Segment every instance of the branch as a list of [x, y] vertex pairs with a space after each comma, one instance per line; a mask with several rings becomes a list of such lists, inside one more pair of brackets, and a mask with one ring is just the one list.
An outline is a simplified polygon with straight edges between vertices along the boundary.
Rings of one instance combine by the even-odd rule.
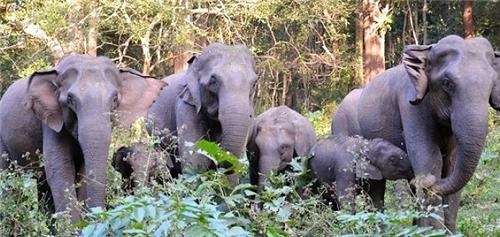
[[31, 35], [31, 36], [39, 39], [45, 41], [45, 42], [51, 51], [54, 58], [57, 61], [63, 57], [64, 55], [64, 51], [59, 41], [58, 40], [47, 35], [45, 31], [44, 31], [38, 26], [34, 24], [30, 24], [26, 25], [21, 23], [23, 31], [29, 35]]

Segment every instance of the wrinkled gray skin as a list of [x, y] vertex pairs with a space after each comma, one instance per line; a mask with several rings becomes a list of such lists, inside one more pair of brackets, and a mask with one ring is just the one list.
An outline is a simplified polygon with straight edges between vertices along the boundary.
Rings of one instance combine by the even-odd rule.
[[355, 89], [348, 93], [339, 105], [332, 119], [331, 130], [331, 134], [338, 135], [343, 135], [347, 136], [356, 134], [360, 134], [359, 122], [357, 117], [358, 115], [358, 104], [362, 89]]
[[[171, 142], [170, 135], [177, 135], [179, 139], [179, 152], [181, 159], [181, 164], [176, 163], [176, 170], [183, 169], [186, 164], [197, 170], [204, 170], [215, 167], [211, 160], [194, 152], [194, 147], [187, 146], [186, 142], [195, 142], [202, 139], [219, 142], [223, 148], [235, 155], [240, 156], [244, 150], [254, 114], [252, 97], [256, 80], [255, 62], [251, 53], [244, 45], [229, 46], [215, 43], [210, 45], [197, 57], [191, 59], [187, 71], [169, 76], [163, 79], [168, 85], [148, 112], [150, 122], [148, 127], [149, 131], [164, 138], [162, 145], [164, 149]], [[239, 182], [237, 174], [228, 175], [231, 183], [235, 184]], [[229, 164], [221, 164], [226, 168]]]
[[[19, 80], [9, 87], [0, 102], [0, 153], [7, 153], [11, 159], [24, 166], [39, 159], [35, 156], [21, 157], [26, 152], [34, 154], [37, 149], [44, 152], [44, 169], [57, 213], [69, 207], [73, 222], [80, 220], [79, 210], [70, 202], [70, 198], [84, 200], [87, 207], [105, 207], [106, 165], [111, 137], [112, 111], [116, 111], [122, 125], [127, 126], [137, 117], [146, 113], [148, 108], [164, 85], [161, 81], [148, 78], [131, 69], [118, 69], [107, 57], [93, 57], [84, 55], [62, 57], [57, 66], [49, 70], [36, 72], [28, 78]], [[1, 168], [7, 168], [10, 161], [3, 157], [0, 162]], [[77, 194], [74, 184], [80, 181], [84, 181]]]
[[[336, 196], [339, 197], [340, 205], [336, 208], [345, 207], [353, 207], [357, 181], [362, 186], [370, 196], [382, 190], [372, 188], [371, 182], [377, 180], [383, 180], [412, 179], [413, 175], [411, 164], [406, 154], [403, 150], [387, 141], [379, 138], [370, 140], [366, 140], [359, 136], [349, 137], [341, 135], [342, 136], [332, 136], [326, 139], [319, 141], [312, 149], [311, 153], [312, 157], [309, 161], [309, 166], [314, 176], [321, 182], [328, 185], [332, 185], [336, 181]], [[383, 206], [384, 200], [374, 195], [373, 203], [374, 207], [380, 210]]]
[[163, 154], [154, 150], [144, 143], [139, 143], [135, 143], [127, 147], [121, 147], [114, 153], [113, 158], [112, 165], [122, 176], [125, 181], [123, 186], [124, 190], [132, 190], [136, 187], [147, 185], [151, 179], [159, 179], [161, 174], [169, 171], [165, 170], [163, 172], [162, 168], [172, 168], [172, 164], [169, 159], [163, 163]]
[[[445, 226], [454, 232], [460, 196], [460, 191], [471, 178], [476, 168], [488, 131], [488, 102], [495, 110], [500, 110], [500, 85], [499, 72], [500, 57], [496, 57], [490, 44], [485, 38], [472, 38], [465, 40], [457, 36], [447, 36], [434, 45], [411, 45], [404, 48], [402, 64], [388, 70], [374, 78], [363, 90], [359, 98], [358, 119], [360, 126], [360, 135], [369, 139], [380, 137], [406, 150], [416, 176], [415, 185], [422, 187], [429, 187], [435, 192], [443, 196], [443, 203], [450, 206], [444, 210]], [[433, 204], [441, 204], [437, 198], [426, 197]], [[436, 222], [432, 222], [433, 226], [441, 226]]]
[[261, 189], [267, 175], [273, 170], [279, 171], [283, 170], [294, 157], [308, 155], [310, 150], [316, 141], [315, 131], [307, 118], [286, 106], [280, 106], [269, 109], [257, 117], [248, 144], [248, 156], [250, 163], [250, 179], [252, 184], [257, 185]]

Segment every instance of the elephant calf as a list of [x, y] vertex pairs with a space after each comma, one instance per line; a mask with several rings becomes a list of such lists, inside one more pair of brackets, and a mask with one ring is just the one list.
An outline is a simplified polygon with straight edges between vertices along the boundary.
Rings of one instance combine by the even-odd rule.
[[324, 184], [332, 184], [336, 180], [336, 196], [339, 197], [341, 206], [348, 203], [353, 206], [356, 181], [362, 181], [361, 185], [368, 188], [365, 189], [372, 198], [374, 206], [378, 209], [383, 208], [383, 200], [374, 200], [372, 194], [380, 191], [377, 185], [371, 185], [371, 183], [387, 179], [391, 180], [404, 179], [412, 179], [414, 175], [407, 154], [401, 149], [387, 141], [379, 138], [368, 140], [358, 136], [351, 137], [345, 136], [330, 136], [329, 138], [319, 141], [311, 150], [312, 157], [309, 162], [309, 166], [313, 173], [320, 182]]
[[[136, 187], [145, 185], [152, 179], [160, 180], [162, 172], [168, 172], [167, 169], [173, 166], [170, 159], [164, 159], [167, 164], [163, 164], [162, 153], [155, 151], [148, 147], [148, 145], [144, 143], [135, 143], [127, 147], [122, 147], [113, 155], [112, 166], [120, 173], [125, 181], [123, 188], [125, 190], [131, 190]], [[165, 170], [161, 169], [165, 166]]]
[[316, 141], [316, 137], [314, 129], [307, 118], [286, 106], [280, 106], [269, 109], [257, 117], [249, 140], [248, 147], [250, 166], [250, 175], [251, 183], [262, 188], [265, 178], [272, 169], [280, 170], [284, 169], [293, 157], [308, 155], [310, 150]]

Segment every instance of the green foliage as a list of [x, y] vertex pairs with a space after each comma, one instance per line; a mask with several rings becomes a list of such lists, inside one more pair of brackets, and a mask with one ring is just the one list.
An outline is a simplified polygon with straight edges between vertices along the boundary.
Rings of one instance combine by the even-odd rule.
[[500, 185], [500, 177], [497, 172], [500, 168], [500, 127], [494, 127], [488, 135], [485, 149], [481, 157], [479, 166], [471, 180], [465, 187], [462, 195], [461, 208], [458, 217], [457, 227], [465, 236], [500, 236], [500, 227], [497, 222], [500, 218], [500, 203], [498, 202], [500, 195], [500, 191], [498, 188]]
[[230, 153], [226, 151], [221, 150], [218, 144], [204, 140], [200, 140], [193, 145], [200, 149], [196, 152], [207, 157], [213, 161], [216, 165], [227, 162], [231, 165], [229, 169], [233, 170], [239, 173], [243, 173], [249, 168], [241, 162], [239, 158]]
[[8, 170], [0, 170], [0, 236], [39, 236], [49, 234], [49, 221], [43, 212], [44, 204], [38, 202], [37, 184], [34, 174], [29, 172], [17, 174]]
[[[303, 188], [310, 180], [305, 181], [307, 173], [303, 165], [296, 158], [291, 163], [292, 170], [286, 173], [272, 174], [267, 180], [262, 193], [255, 193], [252, 186], [248, 184], [241, 184], [233, 188], [226, 182], [223, 170], [206, 172], [202, 174], [185, 174], [173, 181], [162, 185], [157, 184], [147, 189], [136, 190], [136, 195], [121, 198], [107, 211], [100, 209], [92, 209], [87, 215], [86, 221], [79, 225], [85, 226], [82, 231], [83, 236], [219, 236], [286, 236], [325, 235], [329, 236], [367, 234], [379, 235], [430, 236], [444, 236], [444, 231], [412, 226], [412, 218], [427, 216], [431, 214], [411, 210], [381, 213], [360, 212], [354, 215], [343, 212], [335, 212], [321, 201], [319, 193], [307, 196], [302, 195]], [[225, 152], [212, 143], [204, 141], [196, 145], [202, 150], [206, 147], [211, 151], [202, 151], [214, 157], [224, 156]]]
[[88, 214], [89, 218], [94, 220], [97, 223], [89, 225], [83, 229], [82, 236], [103, 236], [111, 234], [115, 236], [159, 236], [172, 235], [177, 236], [181, 235], [188, 236], [249, 236], [250, 233], [243, 229], [244, 223], [230, 212], [225, 213], [218, 211], [216, 204], [210, 202], [201, 204], [194, 199], [189, 197], [179, 199], [179, 197], [161, 195], [157, 198], [153, 198], [149, 196], [137, 197], [130, 196], [126, 198], [116, 208], [106, 211], [99, 209], [94, 209]]
[[335, 111], [338, 105], [336, 103], [332, 103], [323, 107], [323, 109], [312, 112], [308, 112], [304, 114], [309, 120], [313, 126], [315, 130], [316, 134], [319, 139], [328, 137], [331, 133], [332, 127], [333, 111]]
[[27, 77], [34, 73], [34, 72], [45, 68], [49, 68], [51, 66], [44, 61], [40, 59], [37, 59], [39, 60], [33, 62], [32, 64], [28, 65], [28, 67], [24, 68], [19, 72], [19, 76], [20, 78]]

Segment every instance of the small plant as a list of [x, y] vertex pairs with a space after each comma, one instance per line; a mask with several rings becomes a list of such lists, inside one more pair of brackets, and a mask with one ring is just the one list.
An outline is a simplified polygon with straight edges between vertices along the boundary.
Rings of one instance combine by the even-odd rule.
[[46, 209], [45, 203], [38, 202], [38, 192], [36, 178], [33, 173], [27, 171], [13, 172], [9, 170], [0, 170], [0, 236], [36, 236], [47, 235], [49, 232], [49, 226], [50, 222], [47, 216], [43, 214]]

